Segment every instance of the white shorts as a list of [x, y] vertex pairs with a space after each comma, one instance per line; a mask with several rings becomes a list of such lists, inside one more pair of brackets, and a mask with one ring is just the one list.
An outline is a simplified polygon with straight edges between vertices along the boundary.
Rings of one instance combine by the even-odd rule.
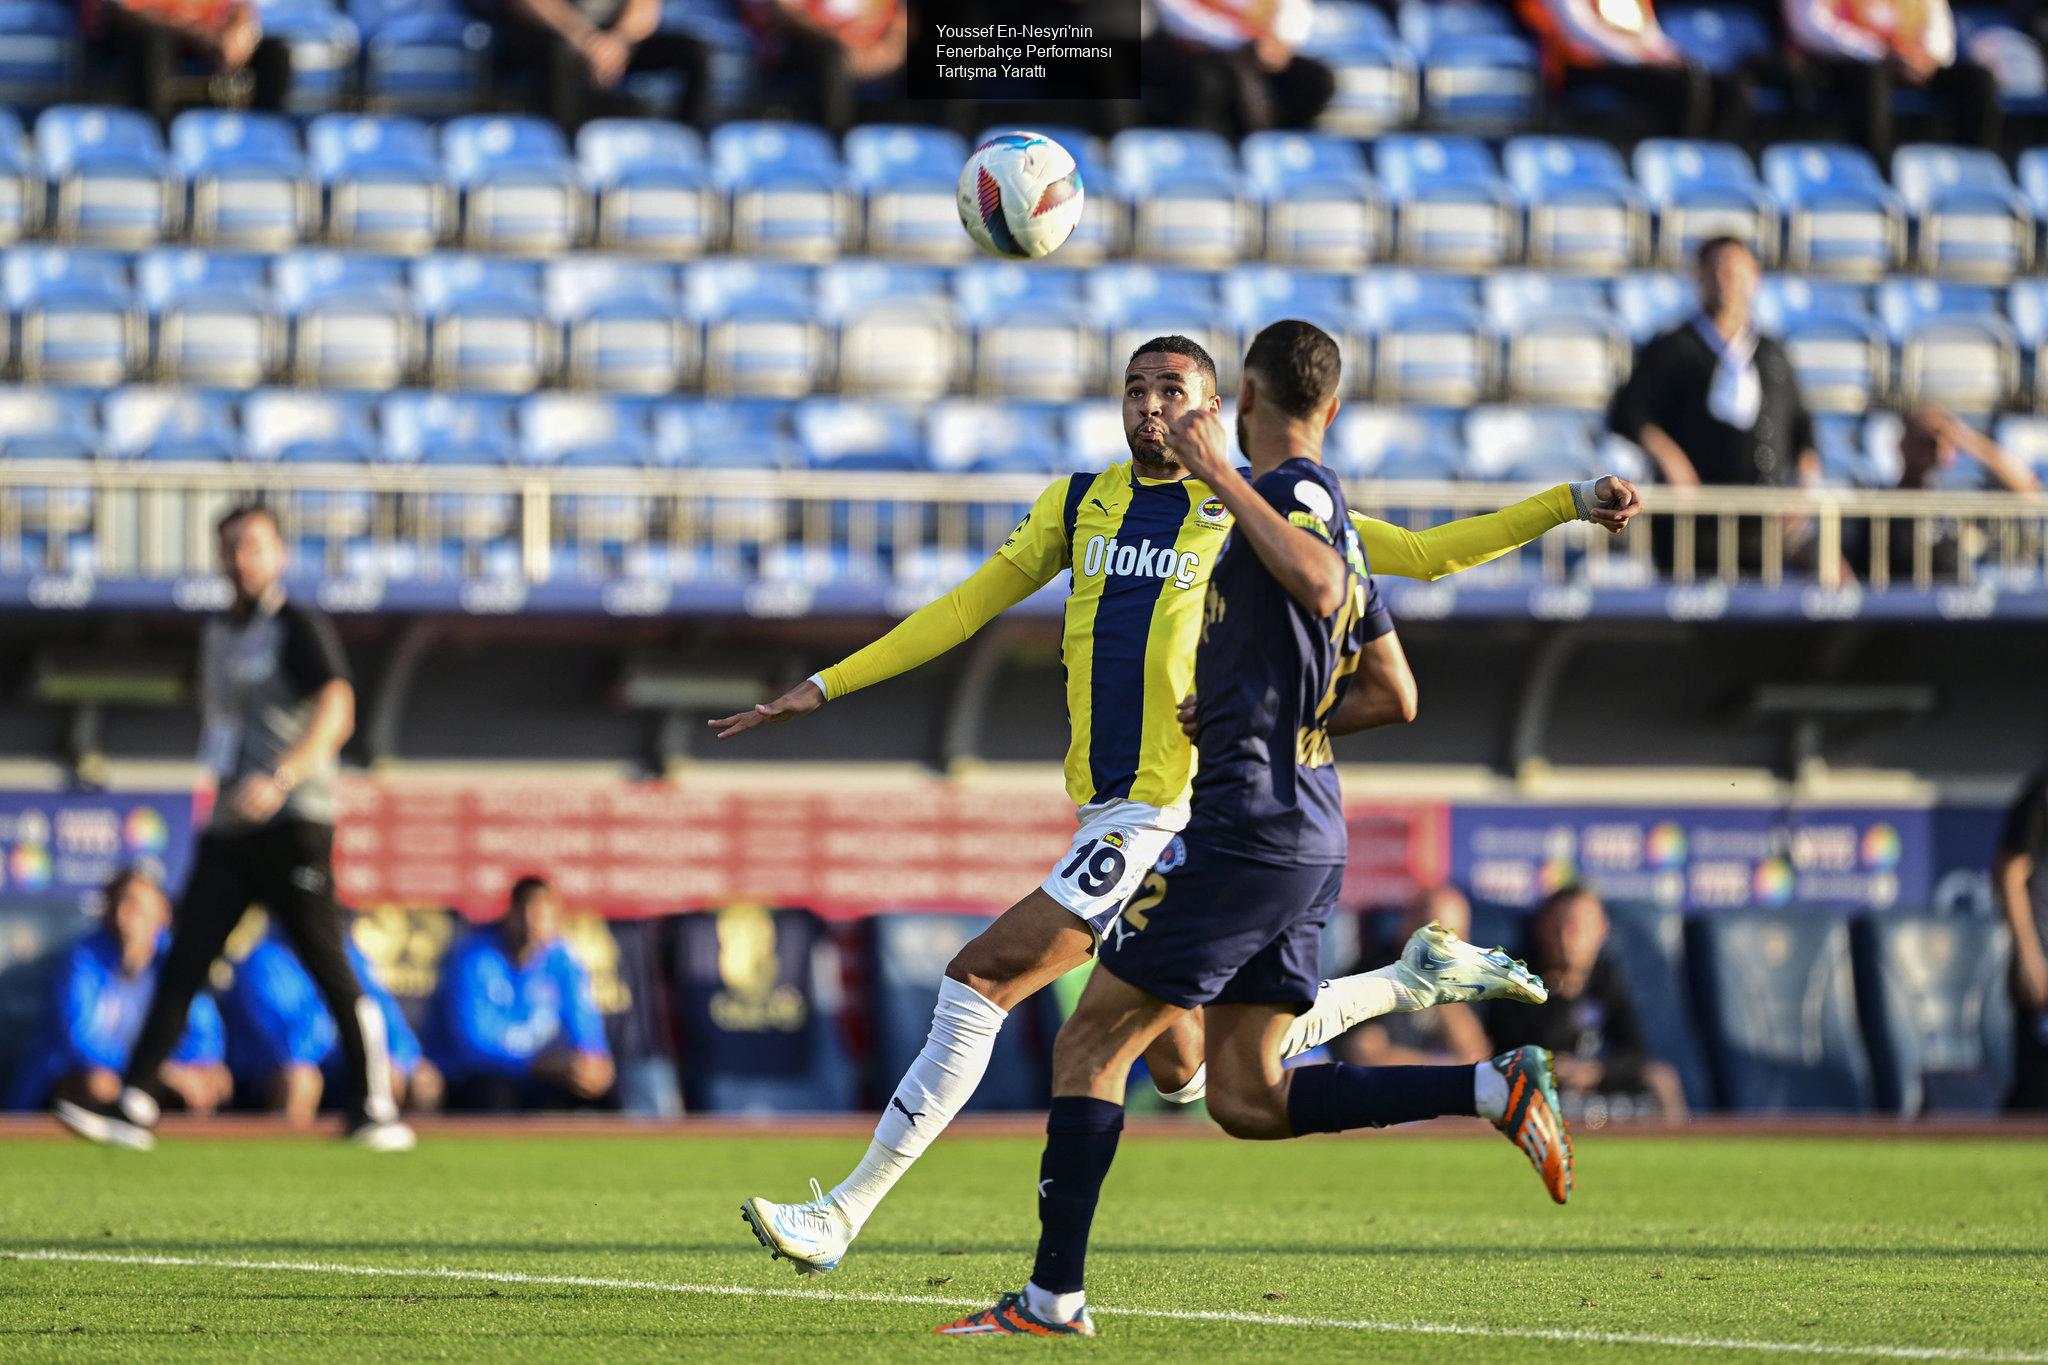
[[1097, 935], [1118, 914], [1189, 819], [1186, 808], [1166, 809], [1118, 798], [1078, 809], [1079, 829], [1069, 848], [1040, 887], [1048, 896], [1086, 922]]

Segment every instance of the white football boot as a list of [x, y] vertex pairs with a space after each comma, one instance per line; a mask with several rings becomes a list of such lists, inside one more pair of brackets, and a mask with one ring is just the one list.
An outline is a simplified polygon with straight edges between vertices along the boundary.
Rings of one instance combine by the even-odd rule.
[[1531, 1004], [1545, 1003], [1549, 992], [1539, 976], [1500, 948], [1483, 949], [1462, 940], [1435, 920], [1410, 935], [1396, 969], [1412, 991], [1436, 1004], [1463, 1003], [1502, 999]]
[[760, 1243], [771, 1251], [771, 1257], [790, 1260], [798, 1274], [814, 1278], [836, 1269], [857, 1232], [850, 1220], [813, 1179], [810, 1183], [813, 1199], [803, 1203], [781, 1205], [757, 1197], [746, 1199], [741, 1208], [743, 1220], [749, 1224]]

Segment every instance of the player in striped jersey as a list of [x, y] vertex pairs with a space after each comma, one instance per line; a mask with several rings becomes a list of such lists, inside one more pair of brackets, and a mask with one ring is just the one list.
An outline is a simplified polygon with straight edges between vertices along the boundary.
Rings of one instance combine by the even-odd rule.
[[[1154, 865], [1171, 863], [1187, 818], [1194, 757], [1176, 708], [1191, 690], [1205, 588], [1231, 520], [1220, 501], [1176, 464], [1167, 441], [1171, 425], [1196, 407], [1220, 410], [1213, 359], [1187, 337], [1163, 337], [1141, 345], [1126, 367], [1123, 408], [1131, 460], [1050, 484], [999, 552], [952, 592], [908, 617], [884, 637], [767, 704], [711, 723], [722, 739], [810, 712], [827, 700], [910, 670], [962, 642], [995, 616], [1071, 570], [1063, 643], [1071, 737], [1064, 777], [1080, 817], [1076, 840], [1041, 886], [1006, 912], [949, 963], [926, 1048], [898, 1086], [857, 1169], [829, 1193], [789, 1206], [751, 1198], [742, 1210], [763, 1244], [811, 1275], [833, 1269], [872, 1210], [974, 1091], [1008, 1010], [1091, 956], [1104, 926], [1124, 908]], [[1377, 572], [1430, 580], [1493, 559], [1576, 517], [1619, 530], [1639, 507], [1634, 488], [1612, 477], [1557, 487], [1497, 512], [1414, 533], [1366, 518], [1353, 518], [1367, 557]], [[1331, 982], [1288, 1037], [1287, 1055], [1305, 1051], [1371, 1017], [1455, 999], [1541, 999], [1541, 984], [1505, 956], [1423, 931], [1396, 965]], [[1413, 719], [1416, 687], [1394, 634], [1369, 645], [1354, 686], [1371, 694], [1357, 729]], [[1160, 1038], [1145, 1054], [1151, 1075], [1166, 1098], [1183, 1103], [1201, 1098], [1205, 1084], [1199, 1015]]]

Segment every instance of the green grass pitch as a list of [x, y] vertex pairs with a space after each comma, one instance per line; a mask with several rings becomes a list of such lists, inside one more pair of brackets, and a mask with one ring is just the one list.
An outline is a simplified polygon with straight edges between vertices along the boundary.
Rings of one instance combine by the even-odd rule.
[[959, 1341], [925, 1335], [961, 1309], [911, 1299], [982, 1304], [1024, 1280], [1034, 1239], [1035, 1138], [962, 1132], [940, 1142], [879, 1214], [840, 1272], [809, 1286], [757, 1247], [736, 1212], [745, 1194], [799, 1198], [808, 1175], [837, 1176], [864, 1139], [721, 1132], [576, 1137], [433, 1135], [410, 1157], [381, 1157], [309, 1140], [168, 1138], [148, 1157], [49, 1140], [0, 1139], [0, 1357], [11, 1360], [328, 1359], [890, 1361], [1018, 1350], [1108, 1352], [1134, 1359], [1534, 1360], [2048, 1359], [2048, 1145], [2038, 1141], [1719, 1136], [1583, 1138], [1574, 1204], [1551, 1206], [1518, 1153], [1491, 1136], [1369, 1136], [1262, 1145], [1139, 1130], [1127, 1135], [1097, 1222], [1090, 1290], [1100, 1307], [1243, 1315], [1252, 1321], [1103, 1313], [1096, 1343]]

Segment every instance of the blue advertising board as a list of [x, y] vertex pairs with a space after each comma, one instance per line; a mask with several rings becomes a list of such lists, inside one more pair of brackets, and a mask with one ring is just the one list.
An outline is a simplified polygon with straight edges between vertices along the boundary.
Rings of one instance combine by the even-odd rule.
[[178, 885], [184, 874], [192, 833], [192, 799], [190, 793], [18, 792], [0, 792], [0, 902], [28, 900], [55, 902], [96, 892], [117, 870], [134, 863], [155, 864], [170, 887]]

